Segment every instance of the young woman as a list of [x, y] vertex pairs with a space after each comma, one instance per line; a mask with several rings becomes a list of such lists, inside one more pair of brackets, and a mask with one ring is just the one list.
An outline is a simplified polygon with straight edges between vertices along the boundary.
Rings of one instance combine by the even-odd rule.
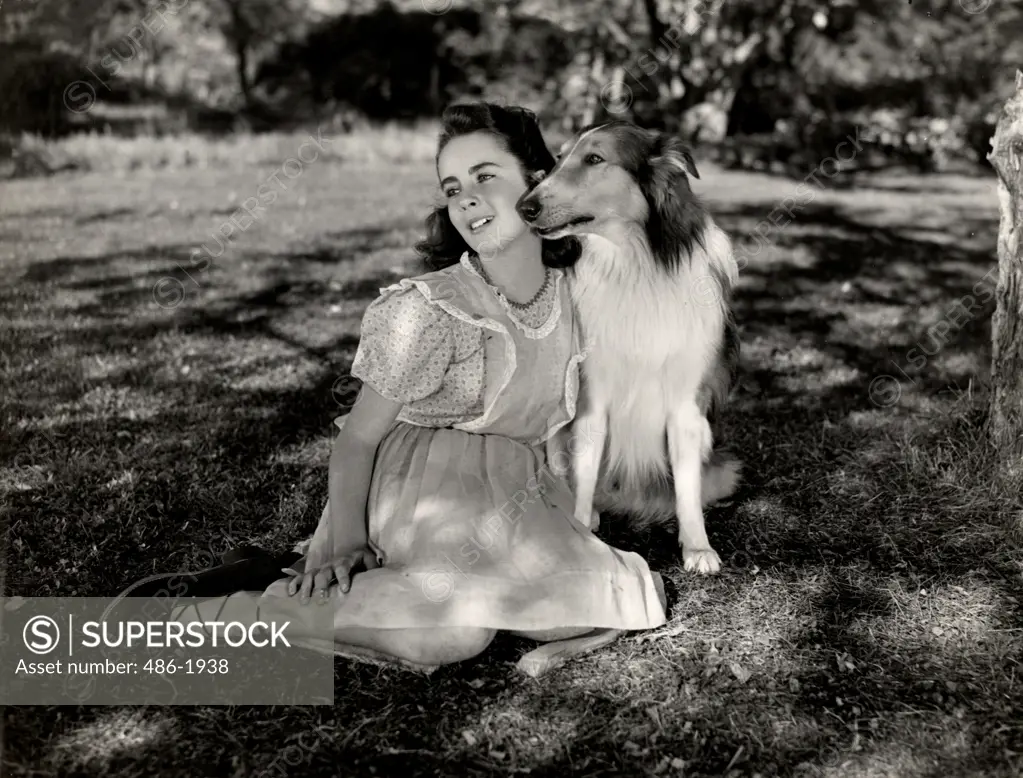
[[[576, 259], [580, 247], [573, 240], [544, 243], [520, 220], [514, 206], [523, 193], [555, 164], [532, 112], [483, 103], [452, 106], [444, 113], [436, 166], [443, 203], [427, 219], [427, 238], [416, 246], [435, 270], [385, 288], [364, 313], [360, 344], [350, 372], [364, 383], [356, 404], [339, 425], [330, 460], [328, 502], [306, 551], [275, 582], [206, 601], [177, 614], [179, 620], [204, 620], [207, 609], [222, 621], [279, 615], [299, 625], [314, 618], [309, 608], [332, 607], [334, 633], [328, 642], [308, 632], [307, 648], [428, 668], [473, 657], [485, 649], [499, 629], [547, 642], [582, 637], [584, 646], [608, 643], [619, 631], [654, 628], [666, 622], [663, 583], [639, 555], [611, 548], [573, 518], [573, 494], [548, 457], [551, 436], [575, 417], [582, 348], [561, 267]], [[538, 658], [545, 661], [559, 650], [550, 646]]]

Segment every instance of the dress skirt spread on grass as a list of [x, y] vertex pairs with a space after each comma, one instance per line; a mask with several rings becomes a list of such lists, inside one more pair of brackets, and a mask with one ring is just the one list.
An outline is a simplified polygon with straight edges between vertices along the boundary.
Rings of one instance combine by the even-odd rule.
[[[612, 548], [575, 520], [571, 486], [551, 467], [552, 436], [574, 418], [583, 351], [563, 273], [557, 269], [535, 328], [483, 278], [475, 258], [465, 254], [457, 265], [388, 286], [367, 309], [352, 373], [404, 407], [378, 448], [367, 504], [369, 542], [383, 566], [353, 575], [347, 595], [331, 586], [329, 606], [288, 596], [286, 575], [261, 592], [239, 592], [176, 611], [178, 621], [290, 619], [289, 640], [319, 651], [346, 653], [309, 628], [308, 640], [298, 641], [304, 623], [313, 624], [311, 610], [332, 607], [334, 630], [349, 628], [483, 627], [517, 632], [575, 627], [645, 630], [666, 623], [652, 572], [641, 555]], [[329, 533], [330, 512], [325, 506], [313, 540]], [[305, 557], [293, 568], [301, 571]]]

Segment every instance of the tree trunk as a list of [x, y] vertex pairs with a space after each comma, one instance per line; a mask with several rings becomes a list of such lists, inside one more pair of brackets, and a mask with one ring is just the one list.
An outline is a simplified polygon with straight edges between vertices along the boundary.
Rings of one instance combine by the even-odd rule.
[[651, 41], [651, 49], [656, 49], [660, 44], [662, 36], [665, 34], [668, 28], [661, 20], [658, 13], [656, 0], [643, 0], [644, 5], [648, 20], [648, 25]]
[[1023, 464], [1023, 239], [1023, 117], [1023, 72], [1016, 71], [1015, 93], [1005, 104], [998, 122], [988, 157], [997, 174], [1000, 217], [998, 240], [999, 275], [996, 290], [996, 307], [993, 317], [992, 393], [990, 411], [991, 428], [995, 441], [1004, 455], [1011, 472], [1016, 472]]
[[240, 86], [246, 107], [251, 109], [252, 105], [251, 85], [249, 78], [248, 45], [246, 41], [238, 40], [236, 43], [236, 58], [237, 72]]
[[243, 12], [242, 3], [238, 0], [228, 0], [226, 4], [230, 20], [226, 35], [233, 45], [236, 56], [236, 70], [246, 109], [252, 107], [251, 83], [249, 79], [249, 52], [253, 37], [253, 29]]

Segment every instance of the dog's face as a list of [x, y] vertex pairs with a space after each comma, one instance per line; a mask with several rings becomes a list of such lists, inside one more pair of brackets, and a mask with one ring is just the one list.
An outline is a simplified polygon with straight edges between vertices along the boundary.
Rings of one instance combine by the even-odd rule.
[[628, 220], [641, 222], [645, 219], [647, 207], [637, 183], [629, 171], [630, 160], [626, 159], [611, 127], [599, 127], [581, 132], [562, 146], [556, 167], [532, 190], [522, 197], [517, 206], [520, 215], [538, 235], [546, 239], [558, 238], [573, 234], [599, 233], [612, 221]]
[[597, 234], [614, 240], [630, 229], [660, 230], [662, 221], [673, 220], [676, 225], [687, 222], [686, 205], [695, 202], [687, 176], [699, 177], [690, 151], [680, 140], [666, 134], [645, 130], [629, 122], [615, 121], [583, 130], [562, 146], [559, 160], [553, 170], [516, 204], [520, 216], [542, 238], [551, 239], [573, 234]]

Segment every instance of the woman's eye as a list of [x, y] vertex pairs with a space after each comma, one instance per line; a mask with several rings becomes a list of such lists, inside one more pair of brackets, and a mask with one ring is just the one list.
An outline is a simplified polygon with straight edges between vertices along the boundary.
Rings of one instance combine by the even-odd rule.
[[585, 157], [585, 161], [587, 164], [594, 165], [598, 164], [604, 161], [599, 155], [591, 153]]
[[457, 193], [457, 189], [449, 189], [444, 192], [444, 196], [448, 198], [452, 197], [453, 196]]
[[481, 183], [484, 181], [494, 177], [493, 174], [488, 174], [484, 173], [479, 176], [477, 180]]

